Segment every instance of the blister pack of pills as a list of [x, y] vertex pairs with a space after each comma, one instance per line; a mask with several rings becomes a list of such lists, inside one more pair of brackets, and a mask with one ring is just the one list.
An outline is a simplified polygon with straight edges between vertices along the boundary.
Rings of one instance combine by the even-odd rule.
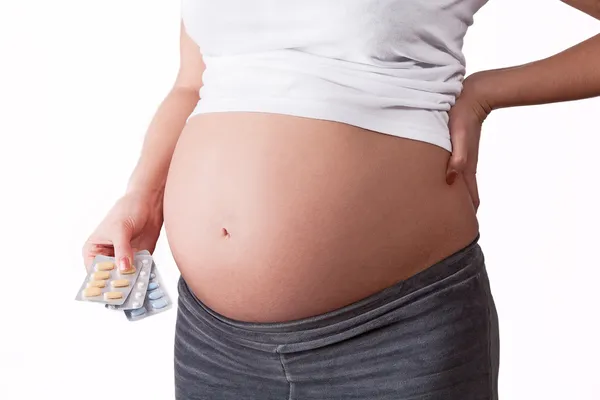
[[128, 310], [137, 309], [141, 307], [144, 301], [146, 294], [153, 264], [152, 258], [149, 254], [141, 259], [141, 270], [137, 279], [133, 285], [133, 288], [126, 300], [122, 305], [118, 305], [106, 304], [105, 307], [114, 310]]
[[142, 253], [136, 253], [130, 270], [122, 271], [117, 268], [114, 257], [99, 255], [95, 257], [92, 267], [83, 282], [76, 296], [76, 300], [83, 301], [100, 302], [108, 305], [119, 306], [125, 303], [133, 289], [143, 268], [144, 262], [151, 265], [152, 261], [152, 257], [148, 254]]
[[129, 321], [137, 321], [168, 310], [172, 307], [172, 301], [167, 292], [166, 288], [155, 263], [153, 263], [147, 290], [142, 307], [132, 310], [128, 310], [124, 311], [125, 315]]

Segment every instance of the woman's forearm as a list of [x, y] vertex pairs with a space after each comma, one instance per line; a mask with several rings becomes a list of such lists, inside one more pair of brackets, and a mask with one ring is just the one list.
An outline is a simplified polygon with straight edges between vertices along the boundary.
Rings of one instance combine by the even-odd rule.
[[136, 191], [150, 191], [162, 193], [164, 188], [169, 167], [176, 144], [187, 119], [198, 102], [199, 97], [197, 90], [175, 86], [164, 99], [157, 110], [148, 128], [144, 141], [140, 157], [128, 183], [127, 192]]
[[575, 100], [600, 96], [600, 34], [581, 43], [550, 57], [541, 60], [518, 66], [477, 72], [465, 80], [485, 103], [488, 113], [494, 109], [516, 106], [532, 105]]

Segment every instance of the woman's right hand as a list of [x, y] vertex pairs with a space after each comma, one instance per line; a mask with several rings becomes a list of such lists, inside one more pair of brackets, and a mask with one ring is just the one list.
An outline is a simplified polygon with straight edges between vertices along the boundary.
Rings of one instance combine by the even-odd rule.
[[82, 252], [86, 269], [89, 270], [96, 255], [114, 256], [119, 269], [130, 269], [135, 252], [142, 250], [154, 251], [159, 236], [163, 221], [163, 213], [162, 209], [163, 191], [131, 191], [119, 199], [86, 241], [83, 247]]

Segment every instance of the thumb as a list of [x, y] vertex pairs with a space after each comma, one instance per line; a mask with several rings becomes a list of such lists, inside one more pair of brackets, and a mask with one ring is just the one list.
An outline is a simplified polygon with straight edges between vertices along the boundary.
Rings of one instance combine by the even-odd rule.
[[467, 135], [465, 129], [457, 129], [451, 134], [452, 144], [452, 153], [447, 166], [446, 177], [447, 182], [450, 186], [454, 182], [458, 175], [460, 173], [464, 170], [467, 164], [468, 155], [467, 152]]
[[131, 244], [131, 240], [133, 232], [133, 224], [125, 222], [120, 224], [114, 232], [114, 235], [112, 239], [114, 250], [115, 260], [120, 271], [126, 271], [131, 269], [133, 265], [133, 252]]

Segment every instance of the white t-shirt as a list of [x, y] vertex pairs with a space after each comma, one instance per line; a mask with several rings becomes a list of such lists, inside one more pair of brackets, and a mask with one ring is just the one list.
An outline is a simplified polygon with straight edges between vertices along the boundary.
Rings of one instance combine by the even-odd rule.
[[182, 0], [182, 20], [187, 33], [199, 46], [206, 66], [199, 101], [192, 114], [232, 111], [249, 111], [275, 113], [342, 122], [378, 132], [428, 142], [451, 151], [447, 114], [461, 90], [466, 66], [462, 49], [464, 36], [476, 13], [488, 0]]

